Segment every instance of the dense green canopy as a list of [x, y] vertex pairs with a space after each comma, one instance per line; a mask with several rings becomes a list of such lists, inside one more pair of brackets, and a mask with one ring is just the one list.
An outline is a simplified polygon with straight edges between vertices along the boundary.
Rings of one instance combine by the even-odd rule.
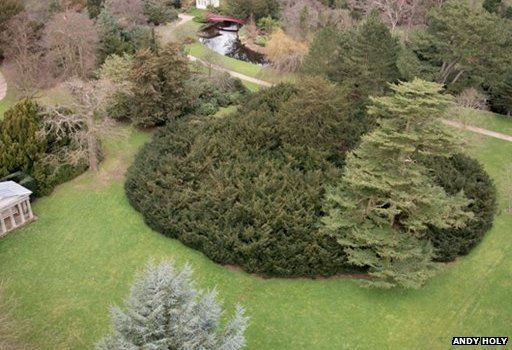
[[[435, 121], [449, 103], [449, 99], [439, 93], [439, 84], [420, 81], [393, 87], [396, 96], [374, 99], [369, 115], [379, 118], [379, 128], [364, 137], [358, 146], [362, 134], [368, 131], [367, 120], [349, 112], [353, 107], [347, 97], [347, 91], [320, 78], [306, 79], [301, 86], [283, 84], [253, 94], [232, 114], [222, 118], [190, 117], [173, 121], [156, 133], [152, 141], [142, 149], [129, 171], [125, 188], [131, 204], [144, 215], [145, 221], [154, 229], [201, 251], [217, 263], [241, 265], [246, 271], [281, 276], [303, 276], [330, 275], [351, 269], [367, 271], [385, 280], [384, 285], [419, 286], [431, 275], [435, 259], [448, 260], [467, 251], [478, 242], [492, 221], [494, 193], [492, 187], [478, 163], [449, 158], [459, 150], [452, 136]], [[340, 224], [341, 214], [346, 222], [361, 216], [368, 198], [374, 206], [366, 220], [348, 225]], [[382, 254], [400, 257], [402, 263], [391, 260], [381, 265]], [[351, 182], [335, 186], [343, 175]], [[324, 202], [326, 190], [331, 188], [328, 203]], [[474, 216], [477, 221], [466, 226], [467, 219]], [[368, 248], [375, 242], [381, 242], [381, 248]], [[458, 248], [446, 250], [454, 241]], [[357, 235], [360, 243], [349, 243]], [[364, 163], [374, 164], [369, 168], [363, 168]], [[324, 216], [327, 228], [321, 228]]]
[[195, 119], [173, 122], [157, 134], [152, 142], [142, 149], [129, 173], [126, 185], [127, 194], [133, 206], [143, 213], [146, 221], [153, 228], [200, 250], [218, 263], [242, 265], [248, 271], [279, 275], [330, 275], [343, 269], [344, 255], [332, 238], [318, 232], [318, 217], [321, 213], [321, 201], [325, 185], [339, 177], [347, 145], [343, 142], [346, 135], [352, 136], [354, 132], [352, 123], [347, 123], [346, 104], [343, 91], [325, 81], [316, 79], [305, 83], [300, 87], [281, 85], [258, 93], [241, 106], [239, 112], [222, 119]]

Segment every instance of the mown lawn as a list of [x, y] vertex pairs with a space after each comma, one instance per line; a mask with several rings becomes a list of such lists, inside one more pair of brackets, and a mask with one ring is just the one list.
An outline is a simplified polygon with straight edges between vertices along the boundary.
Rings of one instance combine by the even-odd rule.
[[6, 110], [8, 110], [15, 102], [15, 97], [13, 92], [11, 91], [13, 90], [8, 89], [7, 94], [0, 102], [0, 120], [3, 119], [3, 116]]
[[460, 121], [465, 124], [482, 128], [510, 135], [512, 135], [512, 116], [507, 116], [485, 111], [480, 111], [468, 108], [455, 107], [449, 115], [449, 118]]
[[[35, 349], [88, 349], [109, 330], [109, 305], [121, 302], [137, 272], [150, 260], [175, 259], [180, 265], [188, 262], [192, 265], [199, 285], [205, 288], [217, 287], [229, 311], [233, 310], [234, 303], [242, 303], [252, 318], [247, 334], [249, 349], [450, 349], [451, 336], [490, 335], [510, 336], [512, 332], [512, 258], [510, 260], [512, 216], [503, 212], [505, 199], [500, 193], [500, 212], [492, 229], [481, 244], [468, 256], [444, 268], [425, 288], [415, 291], [362, 289], [352, 279], [263, 279], [227, 269], [212, 262], [199, 253], [150, 230], [127, 202], [123, 189], [123, 169], [130, 163], [134, 153], [151, 135], [132, 130], [128, 138], [107, 141], [107, 159], [98, 175], [89, 173], [59, 187], [51, 196], [38, 200], [33, 207], [39, 219], [30, 225], [0, 240], [0, 280], [5, 289], [6, 303], [0, 303], [0, 313], [12, 310], [12, 321], [19, 325], [22, 338]], [[512, 143], [466, 133], [472, 147], [469, 151], [484, 164], [501, 190], [506, 184], [505, 166], [512, 162]]]

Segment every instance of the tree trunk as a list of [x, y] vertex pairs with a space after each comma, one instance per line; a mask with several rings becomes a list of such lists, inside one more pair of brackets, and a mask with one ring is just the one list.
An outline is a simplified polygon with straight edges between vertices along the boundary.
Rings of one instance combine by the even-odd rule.
[[99, 167], [98, 166], [99, 161], [98, 160], [98, 151], [97, 138], [95, 133], [94, 116], [92, 112], [88, 112], [87, 115], [87, 129], [88, 127], [87, 133], [88, 155], [89, 167], [91, 171], [97, 172]]

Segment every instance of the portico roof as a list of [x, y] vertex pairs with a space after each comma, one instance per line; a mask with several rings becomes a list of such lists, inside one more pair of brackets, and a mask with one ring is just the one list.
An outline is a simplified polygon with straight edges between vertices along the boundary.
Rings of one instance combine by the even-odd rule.
[[13, 181], [6, 181], [4, 182], [0, 182], [0, 211], [9, 207], [15, 203], [20, 199], [24, 198], [31, 195], [33, 192]]

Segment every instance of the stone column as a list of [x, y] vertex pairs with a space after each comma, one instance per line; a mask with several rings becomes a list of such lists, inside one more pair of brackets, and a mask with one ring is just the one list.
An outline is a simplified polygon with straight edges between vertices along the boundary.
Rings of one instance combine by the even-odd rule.
[[1, 229], [0, 234], [4, 234], [8, 231], [7, 230], [5, 223], [5, 219], [4, 218], [0, 218], [0, 225]]
[[21, 218], [21, 224], [24, 224], [26, 220], [25, 219], [25, 215], [23, 209], [22, 203], [20, 203], [17, 205], [19, 214]]
[[32, 219], [33, 217], [33, 213], [31, 208], [30, 199], [27, 199], [26, 203], [29, 216], [29, 219]]
[[14, 214], [12, 214], [10, 215], [11, 227], [12, 225], [11, 230], [17, 227], [17, 225], [14, 218]]

